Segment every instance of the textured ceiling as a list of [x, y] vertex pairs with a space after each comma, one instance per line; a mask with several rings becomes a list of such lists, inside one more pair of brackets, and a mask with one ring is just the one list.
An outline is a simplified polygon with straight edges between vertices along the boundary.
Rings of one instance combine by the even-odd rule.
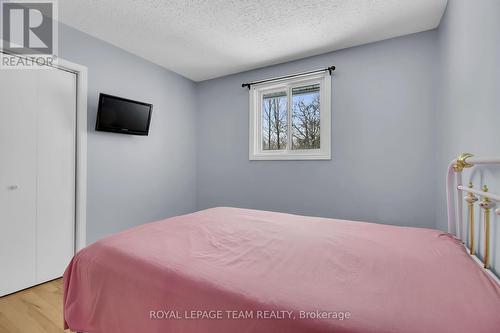
[[238, 0], [59, 0], [59, 19], [64, 23], [122, 48], [191, 79], [199, 81], [340, 49], [430, 29], [437, 28], [448, 0]]

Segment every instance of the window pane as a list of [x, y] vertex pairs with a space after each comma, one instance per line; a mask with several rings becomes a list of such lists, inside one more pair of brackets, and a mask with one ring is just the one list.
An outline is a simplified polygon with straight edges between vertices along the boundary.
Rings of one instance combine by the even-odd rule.
[[287, 149], [288, 122], [287, 109], [287, 95], [285, 91], [281, 92], [264, 94], [262, 104], [262, 150], [280, 150]]
[[292, 89], [292, 101], [293, 105], [292, 116], [292, 149], [320, 149], [320, 85], [317, 84], [305, 86]]

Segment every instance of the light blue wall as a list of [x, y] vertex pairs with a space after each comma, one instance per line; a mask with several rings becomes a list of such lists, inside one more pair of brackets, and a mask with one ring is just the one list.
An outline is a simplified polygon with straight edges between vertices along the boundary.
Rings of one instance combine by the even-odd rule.
[[[500, 3], [495, 0], [451, 0], [439, 29], [340, 51], [198, 83], [191, 81], [113, 46], [64, 25], [60, 27], [60, 56], [89, 67], [88, 206], [88, 243], [109, 234], [144, 222], [214, 206], [226, 205], [403, 225], [446, 228], [446, 221], [443, 180], [447, 162], [460, 152], [468, 150], [478, 154], [498, 155], [500, 135], [496, 127], [500, 122], [500, 71]], [[248, 161], [248, 91], [240, 87], [243, 82], [333, 65], [337, 66], [333, 81], [332, 161]], [[150, 137], [140, 137], [94, 132], [98, 91], [150, 102], [155, 105]], [[500, 170], [488, 169], [475, 177], [500, 176]], [[473, 135], [466, 136], [458, 131], [466, 127]], [[500, 228], [495, 226], [494, 232], [500, 240]], [[500, 189], [500, 183], [490, 183], [492, 188]]]
[[[436, 178], [442, 174], [437, 172], [435, 151], [437, 130], [435, 109], [436, 101], [436, 30], [358, 47], [198, 83], [198, 155], [197, 164], [198, 178], [197, 195], [198, 209], [224, 205], [347, 219], [371, 221], [410, 226], [435, 227]], [[338, 66], [333, 79], [332, 138], [332, 161], [248, 161], [248, 90], [241, 88], [242, 82], [326, 67], [330, 65]]]
[[[90, 243], [106, 235], [143, 223], [169, 216], [195, 211], [196, 164], [195, 131], [196, 117], [195, 84], [191, 81], [113, 46], [67, 26], [61, 24], [59, 30], [59, 54], [62, 58], [88, 67], [88, 169], [87, 218], [87, 242]], [[150, 133], [147, 137], [124, 135], [94, 131], [98, 97], [99, 92], [108, 93], [154, 104]]]
[[[440, 59], [440, 92], [438, 102], [440, 124], [437, 140], [439, 144], [438, 165], [441, 170], [445, 170], [446, 164], [460, 153], [467, 151], [483, 156], [500, 156], [500, 0], [482, 0], [478, 1], [462, 0], [449, 0], [446, 12], [438, 31], [438, 36]], [[483, 168], [474, 174], [473, 181], [477, 187], [486, 182], [492, 191], [500, 194], [500, 168]], [[437, 219], [439, 227], [446, 228], [446, 211], [444, 177], [440, 173], [438, 188], [438, 202]], [[492, 226], [494, 241], [493, 259], [498, 272], [500, 268], [500, 219], [496, 218]], [[468, 181], [468, 176], [463, 179]]]

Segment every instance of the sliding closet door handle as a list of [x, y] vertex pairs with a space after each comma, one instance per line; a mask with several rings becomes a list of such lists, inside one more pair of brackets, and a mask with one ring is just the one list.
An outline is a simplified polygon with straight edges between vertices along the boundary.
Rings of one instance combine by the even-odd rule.
[[19, 185], [15, 184], [8, 186], [8, 189], [11, 190], [15, 190], [19, 189]]

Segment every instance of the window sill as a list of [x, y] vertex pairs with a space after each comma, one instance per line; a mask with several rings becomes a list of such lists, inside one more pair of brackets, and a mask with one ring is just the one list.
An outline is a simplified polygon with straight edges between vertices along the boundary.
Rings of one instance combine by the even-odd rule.
[[249, 154], [249, 160], [259, 161], [260, 160], [331, 160], [331, 154], [318, 152], [319, 153], [294, 153], [296, 154], [288, 153], [279, 153], [274, 152], [270, 153], [265, 153]]

